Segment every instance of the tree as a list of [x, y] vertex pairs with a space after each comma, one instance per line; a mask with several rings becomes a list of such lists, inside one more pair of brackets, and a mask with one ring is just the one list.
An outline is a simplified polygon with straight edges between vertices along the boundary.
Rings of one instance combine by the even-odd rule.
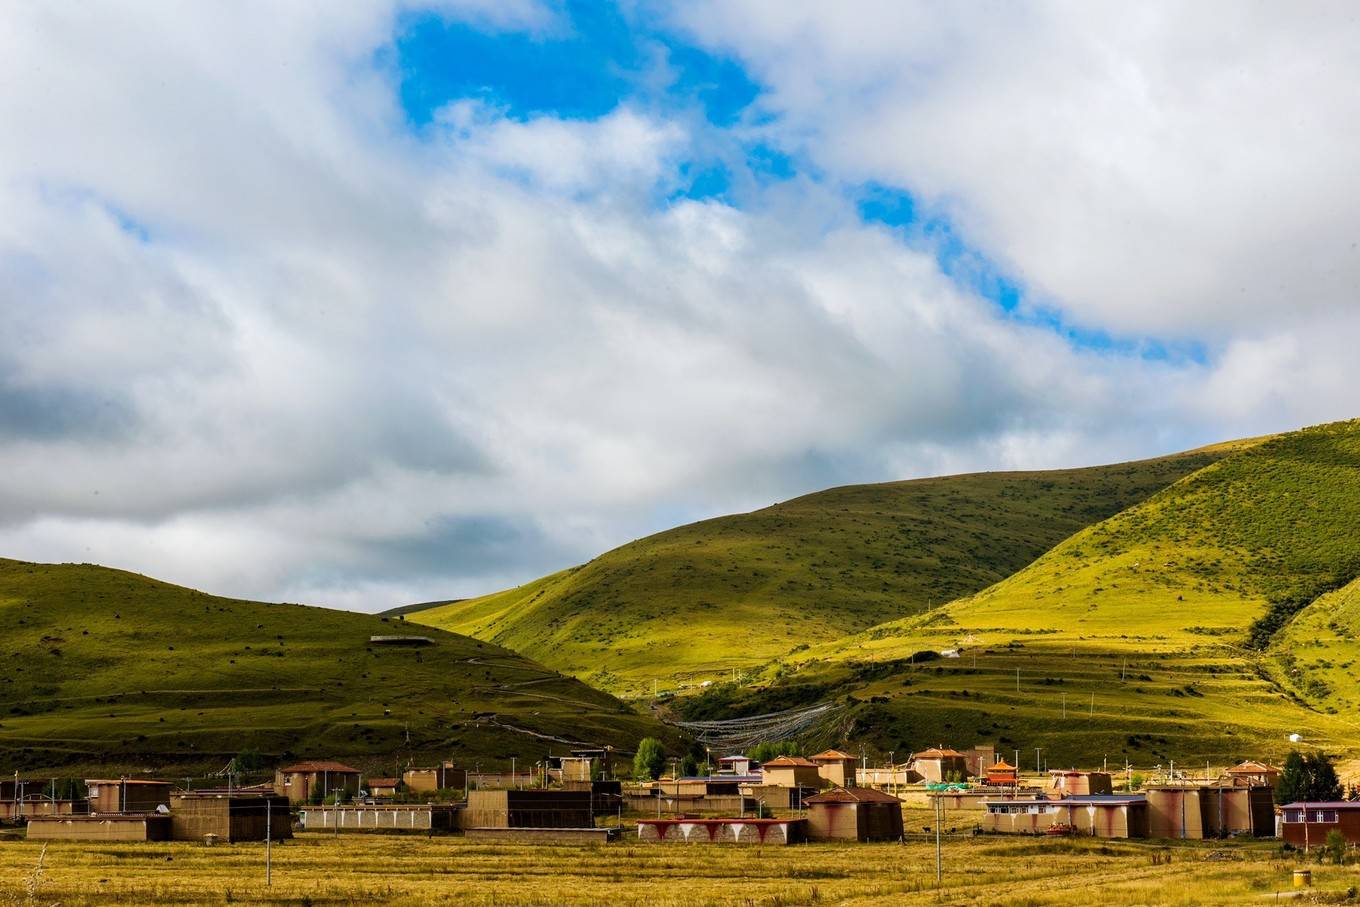
[[1314, 752], [1304, 756], [1295, 751], [1290, 753], [1284, 764], [1276, 794], [1280, 803], [1307, 801], [1331, 801], [1341, 799], [1342, 786], [1330, 759], [1321, 753]]
[[681, 762], [680, 770], [683, 776], [692, 777], [698, 775], [698, 762], [695, 756], [691, 753], [686, 753]]
[[634, 759], [634, 776], [639, 780], [654, 780], [659, 778], [665, 762], [665, 750], [661, 741], [653, 737], [647, 737], [640, 741]]
[[756, 745], [747, 754], [754, 760], [762, 763], [784, 755], [800, 755], [802, 749], [796, 741], [788, 740], [776, 742], [763, 742]]

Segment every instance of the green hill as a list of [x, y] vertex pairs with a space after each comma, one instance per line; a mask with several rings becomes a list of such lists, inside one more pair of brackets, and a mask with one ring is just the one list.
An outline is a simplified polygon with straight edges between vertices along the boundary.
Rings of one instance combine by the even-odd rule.
[[635, 541], [582, 565], [503, 592], [407, 614], [412, 620], [494, 641], [614, 692], [652, 692], [654, 679], [665, 689], [753, 667], [808, 643], [835, 638], [972, 594], [1014, 573], [1070, 534], [1116, 513], [1227, 454], [1227, 446], [1115, 466], [1040, 472], [988, 473], [835, 488], [748, 513], [699, 522]]
[[[1360, 567], [1360, 422], [1346, 422], [1278, 436], [1207, 466], [1137, 505], [1074, 535], [1011, 577], [926, 615], [909, 617], [781, 660], [763, 672], [764, 689], [722, 688], [688, 706], [693, 715], [739, 714], [850, 693], [848, 721], [883, 748], [907, 751], [950, 739], [960, 746], [978, 739], [1029, 752], [1040, 746], [1057, 761], [1202, 759], [1279, 754], [1287, 749], [1286, 735], [1299, 732], [1307, 742], [1349, 752], [1356, 747], [1360, 699], [1354, 692], [1358, 597], [1354, 581]], [[935, 653], [959, 648], [961, 657], [940, 659]]]
[[[650, 718], [639, 715], [609, 696], [490, 643], [398, 620], [319, 608], [226, 599], [96, 565], [39, 565], [0, 559], [0, 628], [7, 656], [0, 664], [0, 751], [9, 767], [190, 765], [216, 769], [245, 748], [268, 754], [344, 758], [391, 767], [393, 754], [452, 756], [464, 761], [534, 761], [564, 745], [546, 738], [577, 740], [631, 749], [644, 734], [672, 735]], [[376, 635], [422, 635], [434, 643], [420, 648], [370, 644]]]

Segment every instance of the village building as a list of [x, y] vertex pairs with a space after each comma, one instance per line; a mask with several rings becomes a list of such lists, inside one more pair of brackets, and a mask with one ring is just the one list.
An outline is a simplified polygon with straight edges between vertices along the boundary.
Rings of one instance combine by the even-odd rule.
[[907, 763], [878, 767], [861, 767], [857, 769], [855, 774], [856, 782], [859, 786], [882, 788], [894, 788], [920, 782], [922, 777]]
[[986, 800], [982, 826], [984, 831], [1000, 833], [1041, 834], [1067, 833], [1091, 835], [1104, 838], [1143, 838], [1148, 836], [1148, 809], [1146, 799], [1140, 795], [1080, 795], [1057, 799], [1036, 798]]
[[817, 765], [819, 775], [824, 783], [840, 787], [854, 786], [856, 779], [856, 769], [860, 761], [857, 757], [839, 750], [830, 749], [810, 757], [810, 761]]
[[292, 836], [290, 806], [287, 797], [272, 793], [266, 795], [193, 792], [172, 794], [170, 805], [171, 833], [172, 840], [195, 841], [213, 840], [224, 843], [285, 839]]
[[987, 767], [984, 773], [985, 784], [992, 786], [1013, 786], [1019, 783], [1018, 768], [1007, 763], [1002, 759]]
[[464, 790], [467, 785], [467, 774], [465, 770], [457, 767], [450, 761], [445, 760], [437, 766], [408, 768], [402, 775], [402, 782], [406, 789], [413, 793], [432, 793], [439, 790]]
[[1296, 802], [1282, 806], [1282, 836], [1285, 842], [1297, 848], [1310, 849], [1322, 845], [1329, 831], [1338, 830], [1350, 846], [1360, 844], [1360, 801]]
[[590, 791], [576, 791], [533, 789], [475, 790], [469, 793], [464, 820], [464, 828], [593, 828], [595, 818], [593, 796]]
[[803, 802], [808, 811], [808, 838], [815, 841], [842, 840], [866, 842], [900, 840], [903, 835], [902, 801], [884, 792], [868, 788], [848, 787], [837, 787], [810, 797]]
[[817, 788], [807, 787], [789, 787], [756, 783], [743, 783], [739, 787], [740, 794], [744, 799], [743, 807], [747, 810], [766, 813], [773, 809], [800, 809], [805, 799], [816, 793]]
[[636, 825], [639, 842], [691, 844], [785, 845], [803, 842], [807, 836], [807, 819], [711, 818], [687, 818], [640, 819]]
[[748, 776], [754, 774], [758, 774], [760, 764], [746, 755], [729, 755], [718, 758], [719, 774], [726, 775]]
[[1113, 794], [1112, 776], [1108, 772], [1100, 771], [1056, 770], [1050, 770], [1050, 791], [1059, 796], [1082, 796], [1106, 794]]
[[364, 786], [370, 797], [381, 798], [388, 798], [395, 797], [403, 788], [402, 780], [398, 778], [381, 778], [376, 777], [365, 779]]
[[984, 775], [987, 769], [998, 761], [995, 746], [988, 744], [978, 744], [965, 751], [965, 756], [969, 774], [976, 777], [980, 777]]
[[965, 780], [969, 775], [966, 754], [943, 747], [930, 749], [914, 755], [911, 764], [912, 768], [926, 783], [937, 783]]
[[794, 756], [783, 756], [764, 762], [761, 768], [762, 784], [769, 786], [821, 788], [822, 778], [817, 764], [809, 760]]
[[549, 756], [547, 762], [548, 775], [554, 780], [562, 783], [571, 782], [582, 782], [592, 780], [592, 767], [594, 760], [588, 756]]
[[128, 841], [167, 841], [171, 839], [171, 817], [166, 814], [151, 812], [147, 813], [111, 813], [96, 815], [36, 816], [28, 820], [26, 834], [29, 839], [43, 840]]
[[94, 814], [155, 812], [161, 805], [168, 808], [170, 801], [171, 783], [162, 780], [124, 779], [94, 779], [86, 781], [89, 812]]
[[1277, 786], [1281, 770], [1274, 766], [1257, 761], [1248, 760], [1226, 770], [1225, 774], [1236, 784], [1244, 786], [1268, 786], [1272, 788]]
[[356, 795], [360, 787], [360, 773], [358, 769], [337, 761], [327, 760], [309, 760], [279, 768], [275, 774], [274, 791], [295, 803], [310, 802], [314, 796], [329, 797], [341, 792], [351, 798]]

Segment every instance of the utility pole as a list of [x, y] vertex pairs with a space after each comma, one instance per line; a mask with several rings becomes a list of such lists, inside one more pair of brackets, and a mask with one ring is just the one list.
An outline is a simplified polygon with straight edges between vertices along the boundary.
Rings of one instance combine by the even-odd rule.
[[942, 886], [942, 842], [943, 796], [935, 796], [935, 805], [936, 818], [935, 822], [936, 842], [936, 873], [937, 889]]
[[1042, 770], [1040, 760], [1041, 747], [1036, 747], [1036, 775], [1042, 775]]
[[272, 886], [272, 854], [271, 850], [272, 844], [272, 795], [266, 798], [267, 819], [266, 824], [266, 886]]

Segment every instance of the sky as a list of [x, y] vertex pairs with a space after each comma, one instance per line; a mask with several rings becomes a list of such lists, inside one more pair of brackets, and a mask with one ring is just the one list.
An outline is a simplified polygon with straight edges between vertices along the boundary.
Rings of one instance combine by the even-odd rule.
[[0, 557], [113, 565], [221, 594], [369, 610], [503, 589], [674, 524], [758, 507], [832, 485], [968, 471], [1097, 465], [1360, 415], [1360, 166], [1360, 7], [1348, 2], [937, 2], [415, 0], [7, 4], [0, 31]]

